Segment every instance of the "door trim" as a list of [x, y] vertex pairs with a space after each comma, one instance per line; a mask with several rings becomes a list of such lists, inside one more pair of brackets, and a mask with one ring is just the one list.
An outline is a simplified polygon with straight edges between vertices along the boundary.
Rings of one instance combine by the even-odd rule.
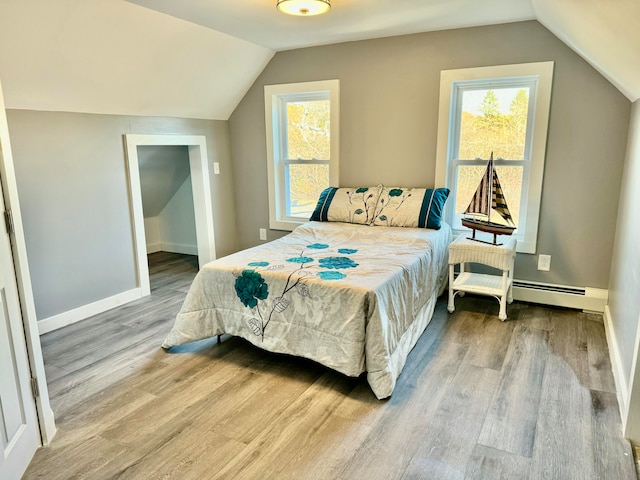
[[141, 296], [150, 295], [150, 286], [147, 259], [147, 252], [139, 168], [138, 151], [138, 146], [184, 146], [188, 147], [193, 195], [199, 265], [201, 266], [216, 258], [214, 229], [209, 168], [206, 144], [206, 137], [201, 135], [178, 135], [124, 134], [128, 173], [130, 207], [133, 225], [133, 236], [137, 270], [137, 285], [141, 290]]
[[25, 337], [32, 377], [35, 377], [40, 395], [35, 399], [42, 444], [46, 445], [50, 443], [55, 435], [56, 429], [54, 416], [50, 403], [42, 353], [31, 280], [28, 265], [27, 252], [13, 159], [11, 151], [11, 146], [2, 88], [0, 83], [0, 142], [3, 146], [0, 158], [0, 172], [2, 176], [2, 186], [4, 194], [5, 208], [10, 209], [13, 215], [14, 229], [12, 247], [20, 305], [22, 313]]

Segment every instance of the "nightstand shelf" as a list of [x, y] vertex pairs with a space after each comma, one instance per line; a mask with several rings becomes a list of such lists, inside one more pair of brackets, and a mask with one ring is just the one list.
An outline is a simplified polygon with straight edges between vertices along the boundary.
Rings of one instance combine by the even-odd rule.
[[[466, 292], [475, 294], [493, 296], [500, 302], [499, 318], [504, 321], [507, 317], [506, 304], [512, 302], [513, 270], [515, 257], [516, 241], [514, 237], [508, 237], [501, 246], [483, 243], [468, 239], [465, 235], [461, 235], [449, 245], [449, 293], [448, 310], [451, 314], [455, 309], [454, 299], [456, 294], [462, 295]], [[474, 273], [465, 270], [466, 263], [480, 263], [501, 270], [503, 275], [497, 275]], [[460, 273], [456, 279], [454, 275], [454, 268], [455, 264], [460, 264]]]

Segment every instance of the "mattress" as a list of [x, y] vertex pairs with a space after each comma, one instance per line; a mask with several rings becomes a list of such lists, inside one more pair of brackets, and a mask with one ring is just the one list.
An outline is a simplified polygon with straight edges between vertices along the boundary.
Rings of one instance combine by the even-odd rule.
[[336, 222], [307, 222], [282, 238], [218, 259], [203, 266], [195, 277], [173, 326], [161, 347], [166, 348], [222, 334], [238, 336], [265, 350], [308, 358], [348, 376], [358, 376], [365, 372], [373, 392], [379, 400], [391, 395], [409, 353], [430, 321], [436, 301], [446, 283], [451, 228], [445, 223], [439, 230], [361, 225]]

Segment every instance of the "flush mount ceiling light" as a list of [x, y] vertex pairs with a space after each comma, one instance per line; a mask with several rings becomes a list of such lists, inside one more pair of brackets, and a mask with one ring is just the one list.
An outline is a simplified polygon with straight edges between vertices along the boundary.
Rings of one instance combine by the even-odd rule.
[[330, 0], [277, 0], [277, 9], [281, 12], [291, 15], [302, 16], [310, 16], [322, 14], [327, 12], [331, 9]]

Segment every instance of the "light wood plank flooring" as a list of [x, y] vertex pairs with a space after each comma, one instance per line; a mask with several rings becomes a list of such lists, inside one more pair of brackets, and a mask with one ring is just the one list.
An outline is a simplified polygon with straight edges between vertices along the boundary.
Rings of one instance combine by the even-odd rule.
[[42, 336], [42, 341], [52, 403], [59, 431], [51, 445], [38, 451], [24, 478], [67, 479], [318, 479], [532, 479], [636, 479], [631, 446], [623, 439], [602, 320], [600, 316], [515, 302], [508, 308], [509, 322], [497, 320], [498, 304], [492, 299], [468, 296], [457, 300], [455, 314], [446, 314], [446, 298], [440, 299], [434, 319], [411, 354], [391, 399], [378, 402], [363, 378], [350, 379], [306, 360], [266, 353], [237, 338], [224, 336], [221, 345], [212, 339], [164, 352], [159, 346], [170, 328], [196, 270], [194, 257], [159, 253], [150, 256], [152, 296]]

